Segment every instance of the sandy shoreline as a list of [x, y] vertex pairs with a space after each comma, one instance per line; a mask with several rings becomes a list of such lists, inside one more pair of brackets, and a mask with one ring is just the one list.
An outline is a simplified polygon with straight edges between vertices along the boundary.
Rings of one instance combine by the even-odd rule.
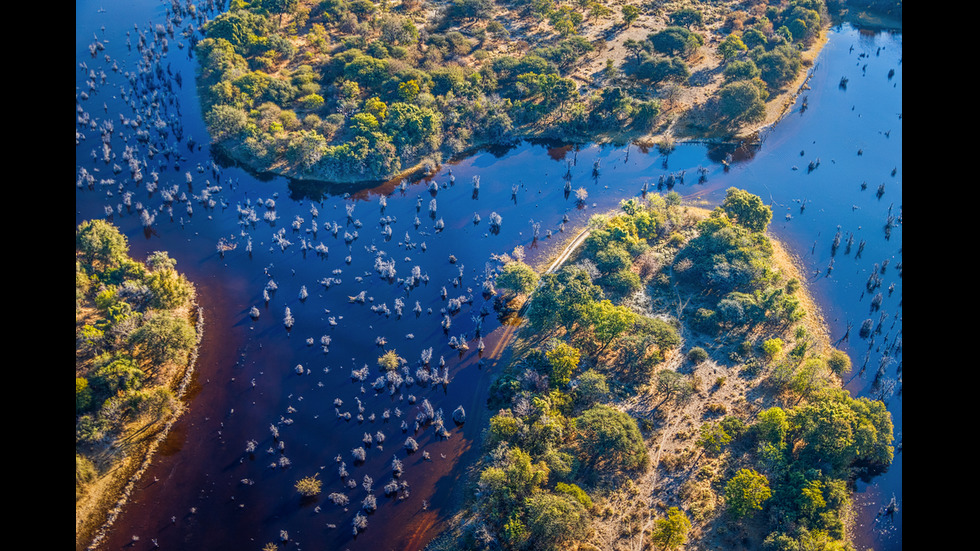
[[129, 496], [146, 471], [151, 465], [156, 451], [166, 438], [174, 424], [186, 410], [183, 400], [194, 374], [204, 327], [203, 309], [198, 306], [196, 310], [196, 323], [197, 343], [191, 352], [188, 364], [176, 384], [175, 396], [182, 404], [160, 428], [156, 435], [148, 441], [141, 443], [129, 452], [126, 458], [98, 481], [97, 487], [76, 504], [76, 551], [97, 549], [99, 545], [128, 501]]

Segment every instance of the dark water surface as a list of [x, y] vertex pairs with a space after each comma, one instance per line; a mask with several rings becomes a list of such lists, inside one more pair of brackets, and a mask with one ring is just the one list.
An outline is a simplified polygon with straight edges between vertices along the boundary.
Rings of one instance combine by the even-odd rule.
[[[731, 185], [750, 190], [774, 206], [773, 232], [800, 257], [836, 339], [851, 331], [841, 344], [856, 366], [847, 383], [852, 393], [885, 399], [895, 420], [897, 442], [901, 442], [901, 193], [901, 35], [862, 34], [849, 27], [834, 29], [814, 71], [803, 112], [798, 103], [756, 150], [737, 152], [730, 171], [719, 163], [728, 151], [683, 143], [667, 158], [635, 147], [558, 146], [524, 143], [452, 161], [430, 178], [404, 185], [326, 187], [295, 184], [281, 178], [257, 178], [235, 167], [213, 167], [193, 85], [194, 63], [179, 28], [202, 23], [186, 14], [172, 37], [165, 28], [172, 4], [158, 1], [104, 2], [76, 1], [76, 65], [76, 132], [76, 221], [108, 217], [128, 236], [134, 257], [166, 249], [197, 287], [207, 327], [187, 413], [180, 420], [101, 547], [115, 549], [257, 549], [287, 533], [291, 547], [318, 549], [417, 549], [438, 532], [461, 493], [466, 470], [478, 454], [487, 383], [500, 360], [497, 345], [509, 329], [495, 318], [481, 289], [496, 256], [522, 246], [531, 261], [546, 259], [594, 214], [614, 208], [622, 199], [656, 191], [661, 176], [684, 174], [684, 183], [673, 187], [687, 199], [717, 204]], [[859, 548], [901, 549], [901, 512], [879, 519], [878, 514], [893, 495], [901, 506], [901, 452], [889, 472], [859, 483], [860, 523]], [[393, 349], [406, 360], [402, 385], [375, 390], [378, 355]], [[450, 438], [439, 437], [431, 423], [414, 426], [425, 401], [442, 414]], [[297, 479], [317, 473], [324, 492], [316, 500], [303, 501], [293, 487]], [[354, 538], [351, 523], [369, 493], [378, 501], [365, 530]], [[567, 172], [573, 188], [589, 192], [584, 206], [563, 190]], [[881, 328], [871, 340], [857, 335], [865, 318]], [[354, 460], [366, 433], [373, 437], [363, 462]], [[393, 480], [408, 483], [390, 498], [382, 488]], [[868, 293], [867, 278], [877, 269], [883, 284]], [[326, 499], [334, 491], [349, 497], [346, 508]], [[430, 373], [447, 376], [448, 384], [422, 382]], [[454, 424], [451, 413], [462, 405], [467, 422]], [[500, 232], [489, 231], [492, 212], [502, 217]], [[409, 435], [420, 445], [414, 454], [403, 448]], [[405, 472], [395, 479], [391, 460], [401, 460]], [[295, 321], [288, 331], [284, 323], [287, 307]], [[137, 48], [141, 31], [146, 38], [145, 56]], [[831, 245], [838, 230], [843, 238], [836, 252]], [[236, 246], [219, 255], [218, 241]], [[105, 163], [102, 135], [109, 145], [109, 163]], [[704, 167], [707, 180], [698, 184], [698, 167]], [[364, 381], [351, 376], [367, 365]], [[425, 280], [411, 283], [413, 267]], [[340, 478], [338, 457], [350, 475]], [[431, 348], [429, 369], [420, 359]], [[451, 346], [465, 340], [465, 352]], [[364, 303], [349, 300], [363, 292]], [[893, 216], [889, 239], [884, 229]]]

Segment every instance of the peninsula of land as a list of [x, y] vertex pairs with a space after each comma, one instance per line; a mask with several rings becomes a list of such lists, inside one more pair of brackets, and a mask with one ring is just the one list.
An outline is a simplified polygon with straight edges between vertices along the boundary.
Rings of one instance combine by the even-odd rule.
[[892, 420], [882, 401], [850, 397], [840, 380], [852, 368], [847, 354], [833, 347], [818, 307], [809, 296], [793, 258], [766, 231], [773, 212], [757, 196], [731, 187], [722, 205], [711, 211], [682, 204], [676, 192], [623, 201], [621, 212], [592, 217], [584, 240], [559, 269], [542, 273], [523, 262], [520, 249], [504, 258], [497, 285], [501, 315], [523, 314], [510, 361], [492, 382], [488, 403], [493, 414], [482, 434], [483, 457], [473, 469], [458, 513], [445, 533], [429, 546], [430, 551], [499, 549], [578, 550], [677, 549], [849, 549], [853, 484], [857, 477], [887, 469], [894, 455]]
[[303, 179], [338, 182], [387, 180], [414, 171], [431, 171], [447, 158], [483, 145], [511, 143], [521, 139], [549, 139], [570, 142], [635, 142], [669, 148], [678, 140], [745, 141], [779, 119], [805, 84], [809, 68], [824, 42], [830, 19], [823, 0], [777, 0], [749, 3], [728, 0], [656, 2], [598, 0], [513, 2], [486, 0], [426, 1], [300, 0], [289, 2], [232, 2], [229, 10], [204, 25], [202, 39], [192, 36], [201, 70], [197, 80], [208, 130], [219, 150], [249, 169]]

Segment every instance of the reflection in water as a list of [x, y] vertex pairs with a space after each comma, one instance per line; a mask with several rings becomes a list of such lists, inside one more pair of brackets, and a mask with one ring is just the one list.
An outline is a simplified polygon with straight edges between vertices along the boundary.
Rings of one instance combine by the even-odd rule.
[[[107, 133], [111, 162], [103, 162], [99, 128], [108, 120], [134, 116], [130, 105], [112, 96], [130, 81], [106, 68], [111, 93], [90, 88], [88, 71], [78, 71], [77, 84], [90, 98], [76, 102], [93, 123], [78, 126], [76, 221], [107, 216], [129, 237], [135, 257], [166, 249], [199, 288], [208, 326], [192, 403], [146, 477], [160, 483], [140, 485], [106, 544], [113, 550], [132, 544], [133, 534], [171, 548], [256, 548], [287, 533], [290, 541], [331, 549], [414, 548], [437, 532], [464, 490], [465, 468], [478, 453], [488, 383], [499, 362], [506, 361], [505, 343], [513, 318], [497, 319], [482, 288], [501, 256], [521, 247], [530, 263], [541, 264], [593, 214], [616, 208], [622, 199], [654, 191], [661, 180], [689, 200], [717, 204], [731, 185], [761, 195], [775, 209], [772, 231], [798, 251], [836, 337], [849, 325], [860, 328], [880, 292], [870, 340], [853, 333], [842, 343], [856, 367], [849, 389], [886, 398], [901, 432], [901, 332], [901, 170], [901, 160], [900, 37], [880, 34], [865, 38], [846, 28], [835, 31], [811, 81], [806, 114], [785, 119], [759, 147], [677, 144], [667, 160], [657, 149], [522, 142], [483, 150], [451, 161], [429, 177], [360, 185], [326, 185], [251, 174], [227, 162], [214, 170], [208, 148], [183, 147], [174, 135], [153, 138], [157, 151], [181, 150], [180, 158], [149, 154], [149, 146], [126, 126]], [[97, 71], [105, 58], [88, 54], [88, 38], [106, 24], [105, 56], [135, 72], [144, 56], [126, 48], [126, 27], [158, 16], [145, 12], [124, 20], [82, 4], [77, 17], [78, 61]], [[901, 504], [901, 457], [888, 474], [861, 485], [867, 527], [893, 493]], [[191, 86], [175, 89], [187, 134], [204, 135]], [[890, 512], [888, 535], [866, 534], [859, 546], [885, 550], [901, 540], [901, 508]], [[320, 500], [303, 502], [294, 489], [295, 481], [314, 474], [325, 484]], [[368, 495], [374, 496], [378, 510], [365, 516], [368, 526], [354, 538], [352, 522]], [[164, 66], [191, 76], [194, 62], [172, 46]], [[398, 370], [383, 371], [376, 360], [388, 350], [405, 359]], [[792, 170], [801, 150], [823, 162], [814, 171]], [[865, 287], [875, 264], [883, 283], [869, 297]], [[137, 158], [142, 180], [133, 178], [122, 156]], [[459, 406], [468, 413], [462, 426], [446, 421]], [[333, 504], [330, 494], [346, 495], [348, 507]], [[295, 322], [288, 332], [282, 323], [287, 307]], [[850, 77], [846, 92], [836, 86], [842, 72]], [[409, 436], [420, 445], [414, 454], [404, 447]], [[869, 69], [851, 68], [859, 52]], [[844, 244], [832, 252], [832, 240], [839, 230]], [[395, 477], [392, 459], [401, 461], [405, 472]], [[383, 488], [394, 480], [399, 490], [387, 495]], [[237, 244], [220, 255], [216, 243]], [[109, 108], [103, 119], [97, 115], [104, 100]], [[883, 229], [893, 215], [889, 238]]]

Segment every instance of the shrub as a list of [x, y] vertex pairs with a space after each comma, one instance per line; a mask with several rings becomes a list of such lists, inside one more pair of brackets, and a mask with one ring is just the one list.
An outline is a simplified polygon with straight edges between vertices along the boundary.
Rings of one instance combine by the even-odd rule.
[[763, 342], [762, 347], [762, 352], [767, 361], [772, 361], [782, 352], [784, 345], [782, 338], [774, 337]]
[[691, 362], [695, 364], [699, 364], [703, 362], [709, 358], [709, 355], [706, 350], [700, 347], [694, 347], [690, 349], [687, 355], [687, 359]]
[[322, 483], [323, 482], [317, 479], [318, 473], [311, 476], [305, 477], [296, 482], [295, 487], [300, 494], [305, 497], [311, 497], [317, 495], [321, 492]]
[[575, 484], [567, 484], [563, 482], [558, 482], [555, 486], [555, 491], [558, 493], [567, 495], [573, 498], [580, 503], [587, 509], [592, 508], [593, 504], [592, 500], [584, 490]]
[[829, 355], [826, 361], [827, 366], [837, 375], [841, 375], [851, 369], [851, 361], [849, 356], [842, 351], [835, 349]]
[[606, 377], [593, 369], [589, 369], [578, 378], [578, 384], [576, 388], [576, 398], [579, 403], [588, 407], [603, 400], [609, 394], [609, 388]]

